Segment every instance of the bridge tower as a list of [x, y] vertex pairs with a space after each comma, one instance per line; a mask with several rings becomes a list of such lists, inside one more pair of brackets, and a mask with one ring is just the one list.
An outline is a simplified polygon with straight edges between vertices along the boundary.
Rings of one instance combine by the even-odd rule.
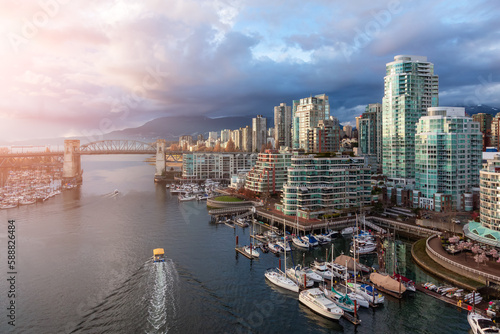
[[165, 167], [166, 169], [166, 155], [165, 157], [166, 140], [164, 139], [158, 139], [156, 142], [156, 163], [155, 180], [164, 180], [165, 178], [166, 172]]
[[63, 172], [62, 179], [63, 183], [81, 184], [82, 180], [81, 169], [81, 158], [79, 153], [80, 149], [80, 140], [64, 140], [64, 151]]

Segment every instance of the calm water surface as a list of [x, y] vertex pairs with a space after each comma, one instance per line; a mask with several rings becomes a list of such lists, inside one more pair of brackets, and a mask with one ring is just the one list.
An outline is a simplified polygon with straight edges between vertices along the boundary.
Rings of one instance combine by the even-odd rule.
[[[1, 312], [0, 333], [303, 333], [465, 333], [469, 330], [466, 313], [420, 293], [400, 301], [387, 297], [385, 305], [375, 310], [360, 309], [361, 325], [356, 328], [347, 321], [332, 322], [314, 314], [298, 302], [298, 295], [273, 287], [264, 278], [265, 269], [278, 265], [278, 258], [269, 253], [252, 262], [234, 252], [235, 235], [239, 236], [240, 243], [248, 243], [251, 230], [210, 225], [205, 203], [191, 202], [180, 203], [163, 187], [152, 183], [154, 168], [143, 161], [145, 156], [83, 157], [84, 183], [80, 189], [68, 191], [42, 204], [0, 211], [0, 277], [6, 277], [7, 219], [16, 219], [18, 273], [16, 285], [16, 326], [14, 330], [7, 324], [6, 311]], [[431, 279], [411, 262], [409, 244], [398, 264], [404, 266], [407, 275], [420, 281]], [[160, 265], [151, 264], [152, 248], [164, 247], [168, 261]], [[3, 278], [0, 283], [0, 300], [2, 311], [7, 307], [7, 283]], [[305, 255], [306, 264], [316, 257], [325, 257], [325, 247]], [[335, 252], [346, 250], [347, 243], [341, 239], [335, 242]], [[304, 259], [302, 251], [294, 251], [293, 259], [302, 263]], [[118, 197], [110, 194], [116, 189], [120, 191]]]

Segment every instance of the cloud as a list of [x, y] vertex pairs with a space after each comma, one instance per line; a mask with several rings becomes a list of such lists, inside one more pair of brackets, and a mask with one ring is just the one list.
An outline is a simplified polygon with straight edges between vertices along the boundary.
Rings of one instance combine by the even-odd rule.
[[[332, 114], [342, 122], [349, 122], [367, 104], [382, 101], [385, 64], [399, 54], [425, 55], [432, 62], [440, 80], [441, 104], [460, 105], [466, 97], [484, 104], [500, 105], [498, 77], [500, 24], [497, 18], [500, 13], [496, 1], [436, 1], [426, 0], [407, 2], [393, 0], [383, 3], [364, 0], [337, 3], [329, 1], [263, 1], [233, 0], [199, 1], [192, 0], [100, 1], [75, 0], [67, 2], [53, 0], [53, 8], [41, 4], [50, 2], [22, 2], [6, 1], [0, 4], [1, 35], [0, 44], [3, 60], [0, 64], [0, 122], [1, 138], [39, 136], [47, 129], [53, 136], [101, 129], [104, 122], [116, 130], [167, 115], [203, 114], [210, 116], [262, 114], [271, 116], [274, 105], [307, 96], [325, 93], [330, 97]], [[31, 126], [20, 126], [22, 120], [42, 120], [45, 127], [36, 129], [33, 122], [25, 122]], [[4, 120], [10, 120], [10, 129], [3, 129]]]

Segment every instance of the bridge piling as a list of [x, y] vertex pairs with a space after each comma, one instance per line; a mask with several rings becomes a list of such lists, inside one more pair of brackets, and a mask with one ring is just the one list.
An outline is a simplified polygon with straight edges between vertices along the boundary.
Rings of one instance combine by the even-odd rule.
[[79, 153], [80, 149], [80, 140], [65, 140], [64, 143], [63, 173], [62, 178], [62, 183], [75, 182], [80, 185], [82, 181], [81, 168], [81, 158]]

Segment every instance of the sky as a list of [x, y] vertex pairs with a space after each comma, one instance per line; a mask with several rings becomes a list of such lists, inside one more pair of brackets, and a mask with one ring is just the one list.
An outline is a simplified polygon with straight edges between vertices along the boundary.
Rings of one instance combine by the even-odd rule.
[[274, 106], [312, 95], [325, 93], [329, 96], [332, 115], [345, 124], [354, 124], [354, 117], [360, 115], [367, 104], [381, 102], [386, 63], [401, 54], [427, 56], [439, 76], [440, 106], [483, 104], [500, 107], [500, 4], [499, 0], [481, 1], [392, 0], [388, 1], [358, 0], [347, 1], [319, 0], [302, 1], [224, 0], [212, 1], [168, 0], [117, 1], [105, 0], [5, 0], [0, 3], [0, 141], [64, 136], [95, 137], [114, 130], [138, 126], [157, 117], [183, 115], [204, 115], [210, 117], [259, 114], [272, 117]]

